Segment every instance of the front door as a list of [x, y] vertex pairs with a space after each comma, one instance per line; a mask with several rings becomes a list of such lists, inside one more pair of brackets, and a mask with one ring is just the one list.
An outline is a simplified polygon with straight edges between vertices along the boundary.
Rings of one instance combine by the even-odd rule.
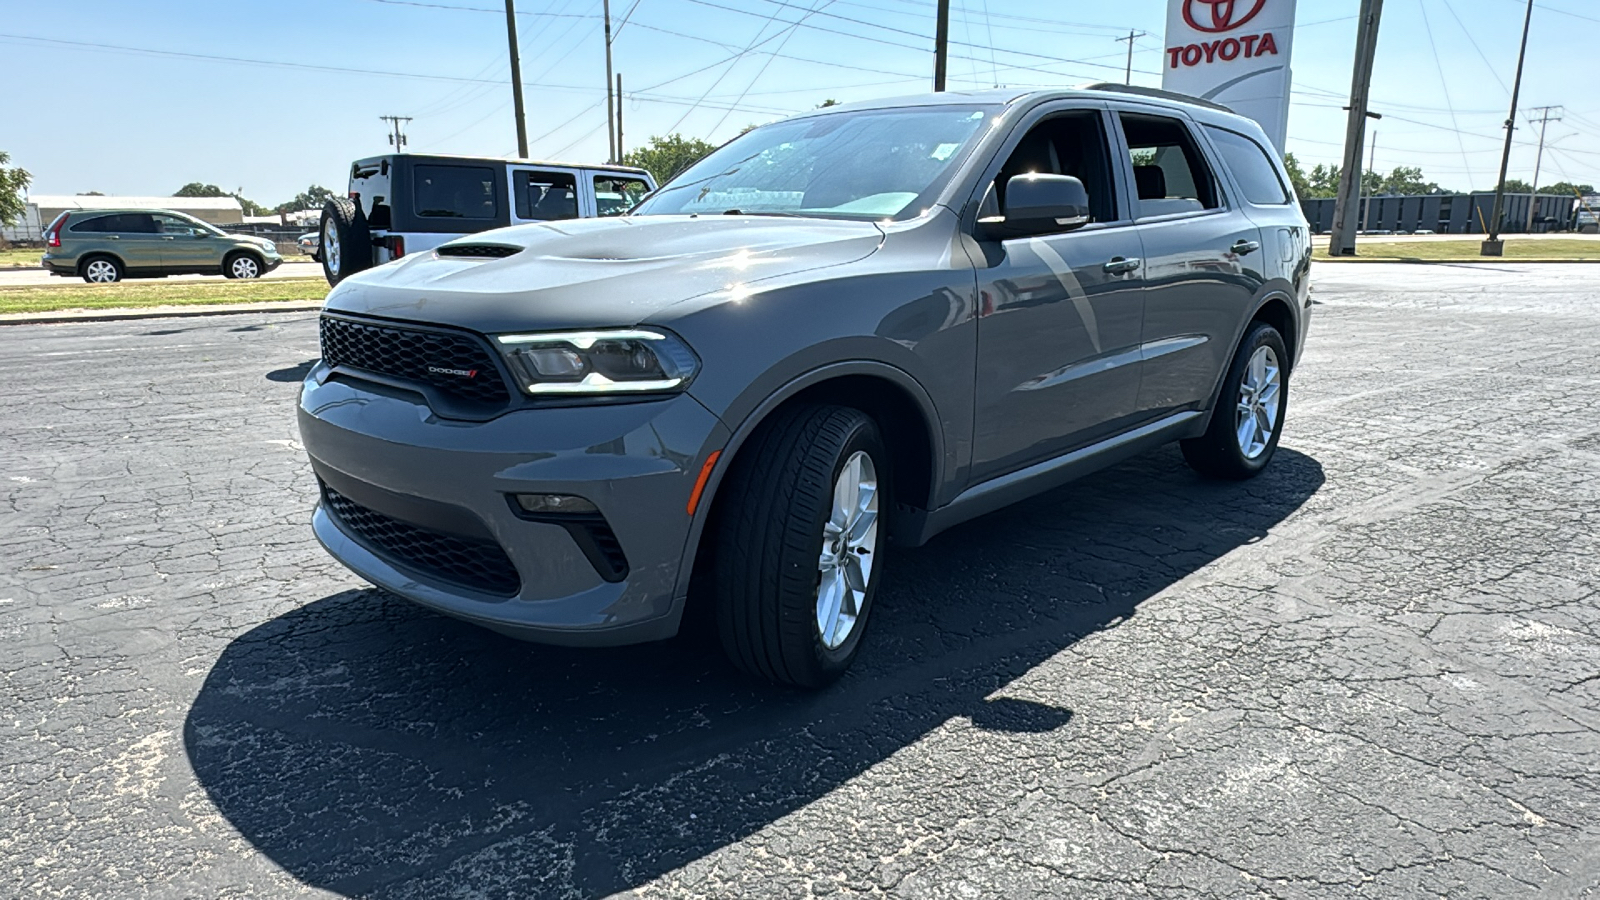
[[1204, 408], [1233, 355], [1238, 334], [1264, 281], [1260, 231], [1242, 211], [1237, 198], [1229, 198], [1187, 120], [1126, 109], [1117, 114], [1127, 148], [1127, 161], [1135, 187], [1137, 230], [1142, 241], [1146, 287], [1143, 344], [1143, 377], [1137, 407], [1147, 416]]
[[1056, 456], [1121, 430], [1138, 394], [1143, 287], [1139, 239], [1119, 199], [1104, 113], [1098, 108], [1067, 107], [1042, 110], [1009, 149], [991, 182], [998, 202], [1003, 202], [1005, 182], [1017, 174], [1050, 173], [1077, 176], [1088, 190], [1094, 220], [1075, 231], [980, 243], [979, 304], [973, 478], [980, 481]]
[[163, 271], [165, 242], [154, 214], [139, 212], [117, 214], [107, 218], [111, 220], [106, 226], [106, 237], [111, 243], [111, 249], [122, 258], [129, 273], [152, 275]]
[[157, 213], [153, 215], [162, 236], [162, 262], [164, 270], [170, 273], [216, 270], [221, 266], [221, 248], [226, 242], [217, 237], [215, 233], [196, 222], [175, 216]]

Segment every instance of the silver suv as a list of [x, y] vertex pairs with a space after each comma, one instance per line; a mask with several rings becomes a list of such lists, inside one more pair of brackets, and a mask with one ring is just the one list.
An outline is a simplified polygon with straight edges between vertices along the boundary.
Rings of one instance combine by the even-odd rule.
[[1309, 232], [1279, 160], [1257, 124], [1199, 100], [1114, 85], [1072, 91], [949, 93], [828, 108], [747, 132], [688, 169], [624, 217], [526, 225], [485, 232], [347, 279], [331, 291], [321, 321], [322, 359], [303, 383], [299, 425], [323, 494], [312, 525], [327, 550], [364, 578], [399, 596], [521, 639], [595, 646], [669, 638], [692, 606], [713, 622], [738, 667], [779, 682], [816, 688], [841, 675], [858, 651], [893, 545], [917, 546], [946, 528], [1171, 440], [1203, 476], [1243, 480], [1268, 466], [1283, 428], [1289, 376], [1307, 331]]

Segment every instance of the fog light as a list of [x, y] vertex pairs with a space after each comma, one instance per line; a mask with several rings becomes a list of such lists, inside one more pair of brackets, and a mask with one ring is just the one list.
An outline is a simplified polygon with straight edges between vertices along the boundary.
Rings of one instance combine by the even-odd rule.
[[518, 505], [526, 512], [537, 514], [593, 514], [598, 512], [597, 507], [591, 502], [583, 498], [569, 495], [547, 494], [517, 494], [516, 498]]

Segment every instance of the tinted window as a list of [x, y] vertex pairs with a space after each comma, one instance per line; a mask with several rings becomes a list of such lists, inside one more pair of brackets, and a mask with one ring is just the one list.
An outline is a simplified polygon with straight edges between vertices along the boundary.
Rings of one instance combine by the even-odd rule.
[[650, 189], [642, 179], [610, 175], [596, 175], [594, 181], [596, 194], [597, 214], [602, 217], [622, 215], [632, 209]]
[[1228, 130], [1207, 126], [1207, 130], [1216, 144], [1224, 162], [1239, 184], [1247, 201], [1260, 205], [1280, 205], [1290, 202], [1290, 196], [1268, 152], [1251, 138]]
[[495, 219], [498, 214], [494, 170], [486, 167], [443, 165], [417, 165], [413, 171], [414, 213], [421, 217], [480, 219]]
[[79, 222], [71, 226], [70, 231], [75, 232], [110, 233], [158, 233], [158, 228], [153, 215], [141, 213], [128, 213], [100, 216]]
[[513, 174], [513, 180], [517, 217], [527, 220], [550, 221], [578, 218], [579, 214], [576, 181], [573, 175], [566, 173], [538, 171], [518, 171]]
[[1162, 215], [1216, 208], [1219, 203], [1210, 170], [1187, 127], [1179, 119], [1123, 113], [1120, 117], [1129, 148], [1137, 192], [1140, 216]]
[[1035, 125], [1017, 145], [996, 178], [996, 199], [1003, 205], [1007, 181], [1018, 175], [1035, 174], [1060, 174], [1079, 178], [1088, 193], [1093, 221], [1105, 222], [1116, 219], [1116, 204], [1111, 175], [1111, 161], [1102, 118], [1098, 112], [1082, 112], [1051, 117]]

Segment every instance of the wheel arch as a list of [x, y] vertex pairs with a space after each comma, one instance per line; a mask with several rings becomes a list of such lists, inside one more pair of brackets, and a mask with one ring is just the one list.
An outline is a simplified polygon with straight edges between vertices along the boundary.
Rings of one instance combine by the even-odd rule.
[[707, 529], [719, 505], [724, 479], [748, 439], [778, 412], [798, 404], [825, 403], [858, 408], [872, 417], [878, 424], [889, 453], [896, 486], [896, 507], [889, 521], [891, 540], [900, 526], [902, 509], [930, 509], [939, 482], [943, 445], [937, 410], [925, 389], [909, 373], [885, 363], [861, 360], [833, 363], [796, 376], [766, 398], [737, 425], [719, 453], [696, 508], [682, 558], [690, 564], [681, 566], [676, 594], [681, 599], [688, 599], [691, 582], [707, 560]]
[[[1283, 339], [1289, 358], [1286, 362], [1288, 368], [1291, 372], [1298, 361], [1297, 356], [1300, 326], [1293, 305], [1287, 296], [1275, 293], [1268, 296], [1258, 305], [1248, 322], [1265, 322], [1278, 330]], [[1248, 331], [1249, 325], [1247, 321], [1245, 330]]]

